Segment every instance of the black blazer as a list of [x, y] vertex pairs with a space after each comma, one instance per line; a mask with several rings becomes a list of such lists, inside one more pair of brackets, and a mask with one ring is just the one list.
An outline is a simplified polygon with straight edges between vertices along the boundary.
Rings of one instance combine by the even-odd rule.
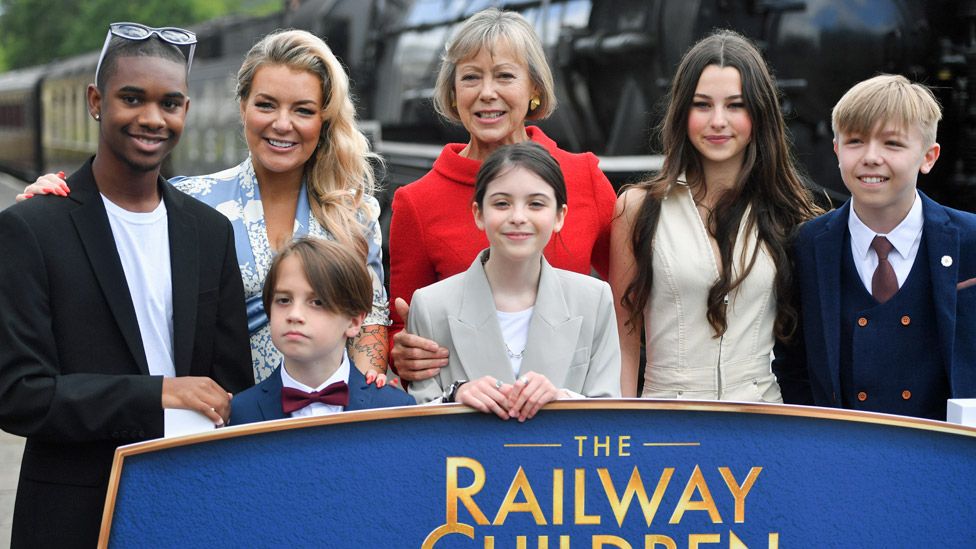
[[[0, 212], [0, 404], [0, 428], [27, 438], [15, 507], [12, 546], [89, 546], [95, 544], [115, 446], [125, 443], [163, 436], [162, 377], [148, 375], [148, 368], [135, 313], [104, 205], [94, 180], [90, 160], [67, 180], [72, 191], [69, 197], [36, 197]], [[209, 376], [229, 392], [238, 392], [253, 384], [243, 293], [231, 225], [220, 213], [174, 189], [161, 178], [158, 184], [167, 210], [172, 274], [174, 359], [176, 375]]]

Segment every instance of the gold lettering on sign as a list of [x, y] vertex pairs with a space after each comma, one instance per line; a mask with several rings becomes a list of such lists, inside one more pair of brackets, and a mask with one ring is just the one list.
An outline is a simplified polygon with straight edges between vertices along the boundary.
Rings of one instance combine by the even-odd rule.
[[[697, 464], [682, 494], [669, 522], [671, 524], [678, 524], [686, 511], [707, 511], [713, 523], [722, 523], [722, 519], [718, 512], [713, 498], [701, 472], [700, 468]], [[702, 499], [694, 501], [691, 499], [696, 491], [701, 494]]]

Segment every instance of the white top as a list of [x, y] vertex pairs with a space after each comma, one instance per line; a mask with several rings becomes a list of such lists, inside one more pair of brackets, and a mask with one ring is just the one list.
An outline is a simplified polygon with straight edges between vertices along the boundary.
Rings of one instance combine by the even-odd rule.
[[[717, 338], [706, 317], [708, 291], [719, 276], [716, 257], [688, 185], [680, 180], [662, 202], [660, 216], [652, 245], [653, 286], [644, 317], [648, 353], [642, 397], [777, 402], [782, 402], [780, 391], [770, 367], [776, 311], [776, 297], [774, 289], [775, 265], [765, 248], [761, 247], [750, 274], [730, 297], [726, 315], [728, 327], [723, 337]], [[746, 231], [747, 209], [740, 226], [734, 250], [733, 276], [743, 271], [756, 245], [756, 230]]]
[[[916, 191], [915, 200], [908, 214], [891, 232], [885, 235], [894, 248], [887, 258], [893, 268], [900, 288], [908, 276], [914, 263], [921, 241], [924, 221], [921, 201]], [[851, 237], [851, 249], [857, 271], [866, 289], [872, 294], [872, 279], [879, 262], [877, 254], [870, 246], [874, 238], [879, 235], [864, 224], [856, 214], [852, 198], [848, 226]]]
[[496, 309], [496, 313], [504, 342], [507, 347], [507, 353], [514, 375], [518, 377], [523, 357], [527, 344], [529, 326], [534, 307], [531, 307], [522, 311], [514, 312], [503, 312]]
[[[283, 387], [289, 387], [310, 393], [320, 391], [329, 385], [340, 381], [348, 383], [350, 368], [350, 362], [347, 354], [344, 350], [340, 366], [330, 377], [317, 387], [310, 387], [296, 380], [288, 374], [285, 364], [286, 359], [282, 358], [282, 363], [280, 369]], [[341, 412], [345, 409], [340, 406], [331, 405], [318, 402], [314, 402], [307, 406], [291, 413], [291, 417], [300, 417], [323, 416]]]
[[116, 205], [102, 195], [137, 319], [150, 374], [172, 377], [176, 375], [173, 354], [173, 314], [170, 254], [166, 207], [162, 199], [152, 212], [142, 213], [128, 211]]

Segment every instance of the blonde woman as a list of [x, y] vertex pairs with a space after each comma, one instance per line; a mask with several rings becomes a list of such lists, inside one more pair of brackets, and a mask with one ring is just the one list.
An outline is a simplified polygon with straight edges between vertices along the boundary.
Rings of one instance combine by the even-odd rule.
[[[172, 178], [175, 187], [217, 209], [232, 221], [239, 264], [244, 282], [255, 382], [266, 379], [280, 363], [282, 357], [272, 343], [267, 316], [261, 301], [262, 286], [276, 251], [295, 238], [308, 234], [337, 241], [359, 251], [369, 268], [373, 284], [373, 306], [359, 335], [350, 342], [350, 355], [361, 370], [386, 371], [389, 313], [383, 281], [378, 203], [373, 196], [374, 176], [369, 160], [375, 157], [357, 126], [346, 73], [327, 45], [314, 35], [297, 29], [270, 33], [250, 49], [238, 73], [237, 94], [249, 156], [237, 166], [211, 175]], [[49, 174], [25, 190], [25, 194], [49, 192], [65, 194], [64, 182]]]

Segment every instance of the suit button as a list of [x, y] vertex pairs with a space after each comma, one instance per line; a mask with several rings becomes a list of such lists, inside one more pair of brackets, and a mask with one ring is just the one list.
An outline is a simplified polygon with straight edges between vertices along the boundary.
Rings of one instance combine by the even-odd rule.
[[858, 400], [862, 402], [867, 400], [867, 393], [862, 391], [857, 394], [857, 396]]
[[902, 398], [905, 400], [909, 400], [911, 397], [911, 391], [907, 390], [904, 390], [901, 394]]
[[905, 315], [901, 317], [901, 325], [906, 326], [910, 325], [911, 321], [911, 320], [910, 316], [906, 315]]
[[858, 326], [863, 327], [867, 326], [869, 320], [865, 317], [859, 317], [857, 321]]

